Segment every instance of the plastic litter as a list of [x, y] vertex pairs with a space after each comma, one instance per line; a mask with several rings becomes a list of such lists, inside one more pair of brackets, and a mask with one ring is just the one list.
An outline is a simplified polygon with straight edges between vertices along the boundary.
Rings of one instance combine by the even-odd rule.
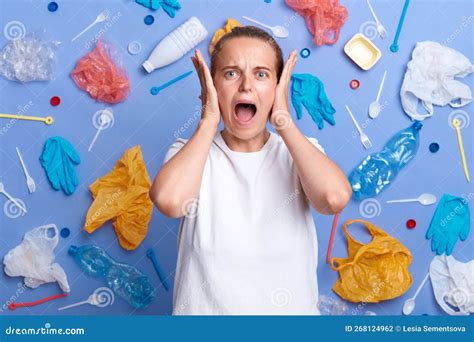
[[433, 216], [429, 227], [426, 234], [426, 238], [431, 240], [431, 249], [439, 255], [444, 253], [448, 256], [452, 254], [454, 247], [458, 240], [465, 241], [469, 235], [470, 227], [470, 210], [468, 201], [464, 198], [459, 197], [447, 194], [444, 194], [440, 200]]
[[84, 229], [90, 234], [111, 219], [120, 244], [126, 250], [137, 249], [146, 236], [153, 209], [153, 205], [150, 199], [149, 194], [151, 183], [143, 158], [140, 146], [135, 146], [126, 151], [116, 164], [113, 170], [106, 175], [96, 180], [89, 188], [94, 199], [87, 213]]
[[101, 131], [104, 130], [110, 126], [114, 121], [114, 117], [112, 108], [106, 108], [100, 112], [99, 119], [100, 126], [99, 126], [95, 135], [88, 148], [89, 153], [92, 149]]
[[154, 49], [146, 61], [142, 65], [145, 70], [150, 73], [156, 69], [163, 67], [177, 61], [206, 38], [209, 33], [196, 16], [191, 18], [177, 28], [160, 41]]
[[95, 290], [86, 300], [58, 308], [58, 311], [60, 311], [87, 304], [93, 305], [102, 308], [114, 304], [114, 295], [112, 291], [107, 287], [100, 287]]
[[347, 304], [335, 298], [332, 298], [328, 296], [324, 295], [320, 295], [319, 297], [318, 308], [320, 312], [321, 315], [347, 315], [349, 310]]
[[470, 182], [470, 178], [467, 164], [464, 149], [461, 132], [461, 124], [460, 120], [456, 119], [454, 119], [452, 123], [452, 124], [456, 131], [457, 135], [457, 139], [460, 152], [461, 158], [462, 163], [465, 176], [468, 182]]
[[308, 48], [303, 48], [300, 52], [300, 56], [303, 58], [308, 58], [310, 56], [311, 52]]
[[49, 125], [53, 124], [54, 120], [51, 116], [46, 117], [42, 117], [26, 116], [14, 114], [0, 114], [0, 118], [6, 118], [20, 120], [34, 121], [43, 122], [48, 125]]
[[348, 14], [347, 9], [341, 5], [339, 0], [285, 0], [286, 4], [300, 15], [304, 17], [308, 29], [313, 36], [315, 44], [319, 46], [325, 45], [331, 45], [337, 42], [339, 38], [340, 30], [346, 21]]
[[8, 200], [15, 204], [17, 207], [25, 213], [27, 213], [27, 211], [25, 207], [21, 204], [7, 192], [6, 191], [3, 183], [1, 181], [0, 184], [0, 194], [4, 194], [3, 195], [8, 198]]
[[409, 219], [408, 221], [407, 219], [406, 226], [409, 229], [414, 229], [416, 226], [416, 221], [413, 219]]
[[69, 237], [70, 233], [70, 232], [69, 228], [65, 227], [61, 229], [60, 233], [61, 237], [65, 238]]
[[416, 301], [415, 303], [416, 298], [428, 279], [429, 277], [429, 273], [427, 273], [423, 280], [417, 289], [413, 297], [410, 298], [405, 301], [403, 307], [402, 311], [404, 315], [410, 315], [413, 311], [415, 307]]
[[434, 204], [435, 203], [437, 199], [435, 195], [428, 193], [423, 193], [417, 198], [403, 199], [393, 200], [389, 200], [385, 202], [388, 203], [402, 203], [417, 202], [425, 206]]
[[370, 0], [367, 0], [367, 3], [376, 23], [376, 29], [379, 35], [379, 37], [383, 39], [386, 38], [387, 34], [387, 32], [385, 28], [379, 20], [370, 2]]
[[380, 102], [379, 103], [381, 93], [385, 82], [386, 74], [387, 76], [387, 71], [385, 71], [381, 82], [379, 88], [376, 99], [370, 104], [369, 109], [369, 117], [373, 119], [377, 118], [380, 113], [381, 109]]
[[36, 185], [32, 177], [30, 176], [22, 157], [22, 156], [18, 148], [19, 147], [16, 147], [16, 151], [19, 158], [20, 162], [21, 165], [27, 181], [27, 185], [29, 192], [30, 193], [34, 193], [36, 189]]
[[61, 103], [61, 99], [57, 96], [52, 96], [50, 100], [50, 104], [53, 106], [57, 106]]
[[[69, 292], [70, 290], [66, 274], [60, 265], [54, 262], [54, 250], [58, 244], [59, 236], [57, 227], [53, 224], [38, 227], [26, 233], [21, 244], [10, 250], [3, 260], [5, 274], [11, 277], [24, 277], [24, 282], [27, 287], [36, 288], [45, 283], [58, 282], [58, 283], [63, 292]], [[52, 230], [55, 235], [48, 234]]]
[[336, 213], [338, 214], [335, 214], [333, 219], [332, 228], [330, 236], [330, 240], [328, 246], [326, 258], [326, 263], [329, 263], [331, 258], [331, 254], [332, 250], [334, 237], [337, 227], [339, 216], [340, 213]]
[[362, 33], [357, 33], [346, 43], [344, 47], [344, 51], [349, 58], [361, 68], [364, 70], [368, 70], [372, 68], [378, 61], [382, 55], [381, 51], [366, 37]]
[[209, 45], [208, 51], [211, 56], [215, 48], [215, 46], [222, 37], [227, 34], [231, 32], [233, 28], [242, 26], [238, 21], [232, 18], [228, 18], [223, 28], [216, 30], [213, 36]]
[[129, 96], [130, 90], [130, 84], [126, 72], [119, 63], [120, 58], [117, 51], [112, 46], [101, 41], [98, 41], [94, 50], [81, 58], [76, 67], [71, 73], [71, 75], [78, 87], [88, 92], [91, 97], [98, 101], [113, 104], [123, 101]]
[[390, 47], [390, 50], [394, 53], [398, 51], [399, 49], [398, 42], [399, 38], [403, 25], [406, 14], [410, 0], [405, 0], [405, 2], [399, 21], [397, 28], [396, 34], [393, 42]]
[[62, 189], [67, 196], [73, 194], [79, 183], [74, 167], [76, 165], [80, 165], [80, 156], [69, 141], [57, 135], [46, 140], [40, 160], [41, 165], [45, 171], [49, 181], [54, 190], [58, 191]]
[[140, 42], [137, 41], [133, 41], [129, 43], [127, 48], [128, 52], [132, 55], [136, 55], [136, 54], [140, 53], [142, 48]]
[[418, 150], [419, 144], [419, 131], [423, 125], [419, 122], [415, 122], [414, 124], [396, 134], [389, 140], [381, 151], [374, 154], [370, 155], [355, 168], [352, 171], [348, 177], [352, 187], [353, 192], [353, 196], [356, 200], [360, 200], [377, 196], [393, 182], [398, 174], [415, 156]]
[[168, 15], [169, 17], [174, 18], [176, 14], [177, 11], [181, 9], [181, 6], [178, 0], [136, 0], [136, 4], [137, 3], [145, 7], [154, 10], [158, 10], [161, 6]]
[[[348, 220], [343, 227], [347, 242], [348, 258], [331, 258], [331, 268], [339, 273], [339, 277], [332, 289], [342, 298], [351, 302], [377, 303], [381, 301], [395, 298], [404, 294], [410, 287], [412, 283], [412, 278], [408, 268], [412, 261], [412, 256], [409, 250], [398, 240], [373, 224], [363, 220]], [[354, 223], [360, 223], [366, 227], [373, 239], [368, 243], [364, 244], [354, 239], [348, 232], [347, 227]]]
[[439, 144], [437, 143], [431, 143], [429, 146], [429, 151], [432, 153], [434, 153], [438, 152], [439, 148]]
[[359, 134], [359, 137], [361, 142], [365, 149], [368, 149], [372, 147], [372, 143], [370, 139], [366, 133], [363, 130], [356, 119], [349, 106], [345, 105], [346, 109], [350, 116]]
[[30, 307], [39, 305], [49, 301], [61, 298], [68, 296], [68, 294], [64, 293], [60, 294], [54, 295], [53, 296], [49, 296], [39, 300], [31, 302], [25, 302], [21, 303], [17, 302], [11, 302], [8, 306], [9, 309], [13, 311], [17, 309], [17, 308], [26, 307]]
[[152, 15], [148, 15], [144, 17], [144, 23], [147, 25], [152, 25], [154, 22], [154, 17]]
[[137, 269], [127, 264], [118, 262], [108, 255], [107, 252], [100, 247], [92, 245], [86, 245], [78, 247], [73, 245], [69, 248], [68, 252], [80, 266], [83, 272], [90, 276], [104, 280], [109, 288], [116, 294], [123, 298], [131, 305], [136, 308], [143, 308], [149, 305], [155, 296], [155, 289], [147, 276]]
[[188, 72], [182, 74], [171, 80], [160, 86], [152, 87], [150, 91], [150, 92], [152, 95], [156, 95], [162, 90], [168, 87], [178, 81], [192, 74], [192, 71], [188, 71]]
[[26, 83], [34, 81], [47, 81], [52, 79], [53, 73], [53, 68], [56, 61], [56, 50], [60, 44], [60, 42], [45, 41], [36, 35], [25, 35], [24, 37], [12, 40], [3, 48], [0, 57], [0, 75], [10, 80]]
[[81, 36], [98, 23], [103, 22], [109, 19], [109, 11], [107, 10], [105, 10], [98, 14], [98, 15], [94, 21], [78, 34], [73, 38], [71, 42], [73, 42]]
[[57, 3], [55, 2], [50, 2], [47, 7], [48, 9], [48, 11], [53, 12], [57, 11], [58, 7], [59, 7]]
[[286, 38], [289, 36], [289, 32], [286, 27], [280, 25], [272, 26], [267, 25], [261, 22], [246, 16], [242, 16], [244, 19], [251, 22], [261, 26], [270, 30], [275, 37], [280, 38]]
[[351, 79], [350, 85], [351, 89], [356, 89], [360, 86], [360, 82], [356, 79], [352, 80]]
[[169, 288], [169, 285], [166, 278], [166, 277], [164, 273], [159, 264], [155, 251], [151, 248], [147, 250], [146, 254], [148, 258], [150, 258], [151, 261], [158, 275], [160, 280], [164, 287], [167, 292]]
[[292, 82], [291, 93], [291, 101], [296, 112], [299, 121], [302, 117], [302, 105], [306, 108], [312, 119], [321, 130], [324, 126], [324, 120], [333, 126], [336, 124], [334, 117], [335, 110], [327, 96], [322, 81], [318, 78], [310, 74], [293, 74], [291, 77]]

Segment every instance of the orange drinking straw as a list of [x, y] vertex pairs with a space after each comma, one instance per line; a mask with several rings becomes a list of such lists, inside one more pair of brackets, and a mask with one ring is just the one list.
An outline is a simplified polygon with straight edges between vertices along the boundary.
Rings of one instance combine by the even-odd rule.
[[336, 213], [333, 220], [332, 229], [327, 252], [326, 263], [328, 263], [330, 262], [331, 254], [333, 243], [335, 233], [339, 216], [340, 213]]

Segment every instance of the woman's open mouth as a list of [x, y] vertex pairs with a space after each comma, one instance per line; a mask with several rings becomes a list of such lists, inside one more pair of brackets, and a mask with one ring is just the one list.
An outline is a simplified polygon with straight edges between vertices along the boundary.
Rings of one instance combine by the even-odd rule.
[[257, 108], [255, 104], [251, 103], [240, 102], [235, 105], [234, 110], [234, 115], [238, 123], [243, 125], [247, 125], [251, 123], [253, 118], [254, 118], [257, 111]]

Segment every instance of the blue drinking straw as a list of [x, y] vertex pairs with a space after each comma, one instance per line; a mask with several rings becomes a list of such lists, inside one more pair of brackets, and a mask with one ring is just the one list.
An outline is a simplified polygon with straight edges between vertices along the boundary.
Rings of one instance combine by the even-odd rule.
[[406, 0], [400, 17], [398, 25], [396, 34], [393, 42], [390, 47], [390, 50], [394, 53], [398, 51], [399, 50], [398, 41], [404, 21], [407, 9], [410, 2], [410, 0]]

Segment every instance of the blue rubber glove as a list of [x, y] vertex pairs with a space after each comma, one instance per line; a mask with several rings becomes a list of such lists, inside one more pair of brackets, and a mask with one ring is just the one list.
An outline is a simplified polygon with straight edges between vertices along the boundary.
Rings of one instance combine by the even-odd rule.
[[297, 114], [298, 121], [302, 116], [302, 104], [306, 108], [313, 120], [317, 125], [320, 130], [324, 127], [324, 119], [331, 125], [335, 125], [335, 120], [333, 115], [336, 111], [327, 97], [325, 92], [323, 83], [316, 77], [310, 74], [293, 74], [291, 78], [293, 82], [292, 83], [291, 93], [293, 106]]
[[136, 2], [137, 3], [147, 8], [149, 8], [153, 10], [158, 10], [161, 6], [165, 12], [172, 18], [174, 18], [176, 13], [180, 8], [181, 10], [181, 6], [178, 0], [135, 0]]
[[42, 154], [40, 157], [40, 162], [45, 171], [50, 182], [53, 188], [58, 191], [62, 189], [66, 195], [72, 195], [79, 184], [77, 176], [73, 165], [80, 165], [80, 157], [72, 145], [62, 137], [56, 136], [46, 140]]
[[470, 212], [468, 203], [465, 199], [447, 194], [444, 194], [439, 202], [426, 235], [426, 239], [432, 239], [431, 247], [433, 252], [437, 252], [437, 255], [441, 255], [445, 252], [448, 256], [452, 253], [454, 246], [459, 238], [462, 241], [466, 240], [470, 229]]

